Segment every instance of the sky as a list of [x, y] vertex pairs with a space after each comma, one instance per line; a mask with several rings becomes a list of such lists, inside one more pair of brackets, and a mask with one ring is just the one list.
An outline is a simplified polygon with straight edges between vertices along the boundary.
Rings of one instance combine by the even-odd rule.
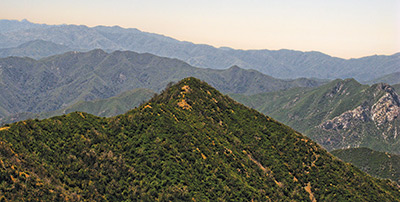
[[32, 22], [50, 24], [72, 24], [92, 26], [101, 25], [111, 26], [116, 25], [127, 28], [136, 28], [143, 31], [165, 35], [179, 40], [211, 45], [217, 47], [229, 47], [237, 49], [268, 49], [272, 50], [287, 49], [306, 51], [319, 51], [333, 56], [345, 58], [357, 58], [370, 55], [390, 55], [400, 51], [400, 0], [336, 0], [332, 1], [316, 0], [191, 0], [64, 0], [0, 0], [0, 19], [14, 19], [19, 20], [26, 19]]

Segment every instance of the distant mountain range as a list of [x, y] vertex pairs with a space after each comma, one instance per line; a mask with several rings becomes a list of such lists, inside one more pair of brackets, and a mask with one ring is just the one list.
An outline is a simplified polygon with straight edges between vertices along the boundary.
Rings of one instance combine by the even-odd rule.
[[[386, 75], [383, 76], [367, 82], [368, 84], [383, 83], [387, 83], [392, 85], [399, 84], [400, 84], [400, 72], [396, 72]], [[400, 90], [399, 88], [398, 90]]]
[[98, 99], [91, 101], [80, 101], [70, 106], [62, 108], [58, 110], [38, 113], [27, 112], [23, 112], [14, 114], [4, 117], [0, 121], [0, 125], [6, 124], [28, 119], [43, 119], [70, 113], [78, 111], [92, 114], [97, 116], [106, 117], [116, 116], [117, 115], [122, 114], [138, 106], [145, 101], [149, 100], [153, 96], [156, 94], [154, 91], [147, 89], [133, 89], [135, 90], [130, 90], [109, 98], [103, 99]]
[[353, 79], [336, 80], [324, 85], [312, 89], [308, 88], [302, 88], [247, 96], [243, 95], [230, 95], [236, 100], [269, 115], [303, 133], [329, 150], [358, 147], [368, 147], [375, 150], [395, 153], [400, 154], [400, 138], [399, 134], [400, 128], [400, 102], [399, 95], [395, 92], [394, 88], [386, 84], [362, 85]]
[[35, 41], [30, 41], [22, 44], [17, 47], [13, 48], [6, 48], [0, 49], [0, 57], [4, 58], [10, 56], [30, 57], [35, 59], [39, 59], [41, 58], [63, 53], [73, 50], [67, 46], [56, 44], [52, 42], [40, 40], [33, 40]]
[[143, 32], [133, 28], [125, 29], [117, 26], [111, 27], [99, 26], [90, 28], [82, 25], [48, 25], [32, 23], [28, 21], [0, 20], [0, 47], [3, 51], [1, 56], [12, 55], [23, 55], [36, 58], [48, 56], [47, 51], [42, 53], [38, 51], [30, 52], [34, 47], [21, 47], [22, 44], [37, 40], [48, 41], [48, 50], [52, 50], [56, 53], [60, 53], [60, 47], [55, 48], [53, 43], [65, 48], [78, 51], [85, 51], [100, 48], [108, 51], [119, 50], [130, 50], [141, 53], [150, 53], [161, 56], [180, 59], [194, 66], [207, 68], [224, 69], [236, 65], [246, 69], [254, 69], [266, 74], [279, 78], [313, 77], [322, 79], [353, 78], [363, 82], [367, 82], [385, 75], [400, 71], [400, 53], [389, 56], [370, 56], [357, 59], [343, 59], [334, 57], [318, 52], [305, 52], [289, 50], [237, 50], [229, 48], [217, 48], [207, 45], [179, 41], [172, 38], [161, 35]]
[[[350, 162], [371, 175], [400, 182], [398, 155], [376, 151], [400, 153], [400, 95], [400, 53], [389, 56], [373, 56], [347, 60], [333, 57], [317, 52], [304, 52], [288, 50], [237, 50], [179, 41], [165, 36], [119, 27], [35, 24], [28, 21], [0, 20], [0, 182], [0, 201], [30, 201], [40, 196], [40, 200], [103, 201], [141, 200], [146, 201], [254, 201], [400, 201], [399, 186], [387, 180], [375, 179], [356, 168], [337, 159], [320, 147], [318, 143], [346, 162]], [[244, 106], [239, 102], [263, 112], [266, 116]], [[373, 85], [362, 85], [354, 79]], [[281, 121], [295, 129], [286, 126], [273, 119]], [[30, 118], [17, 123], [4, 124]], [[236, 100], [221, 94], [216, 89]]]
[[0, 127], [0, 199], [8, 201], [30, 201], [39, 199], [45, 201], [241, 201], [400, 201], [399, 186], [387, 180], [376, 179], [354, 167], [339, 160], [330, 154], [313, 141], [288, 127], [254, 110], [248, 108], [223, 95], [209, 85], [194, 78], [187, 78], [169, 87], [164, 91], [139, 107], [119, 116], [108, 118], [101, 118], [86, 113], [78, 112], [43, 120], [28, 120]]
[[157, 92], [161, 90], [169, 83], [191, 76], [195, 76], [209, 83], [224, 93], [237, 93], [250, 94], [280, 90], [301, 86], [318, 86], [325, 81], [306, 79], [284, 80], [271, 77], [254, 70], [245, 70], [235, 66], [225, 70], [217, 70], [194, 67], [180, 60], [160, 57], [150, 54], [140, 54], [129, 51], [118, 51], [107, 53], [101, 50], [95, 50], [88, 52], [70, 52], [60, 55], [53, 56], [39, 60], [29, 58], [11, 57], [0, 59], [0, 118], [14, 114], [27, 112], [38, 113], [53, 111], [67, 107], [79, 101], [89, 101], [108, 98], [129, 90], [140, 88], [147, 88]]

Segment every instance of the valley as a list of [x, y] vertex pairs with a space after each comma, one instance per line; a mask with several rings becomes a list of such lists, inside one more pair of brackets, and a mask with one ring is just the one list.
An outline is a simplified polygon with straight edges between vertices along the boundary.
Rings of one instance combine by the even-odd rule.
[[[21, 20], [0, 19], [0, 201], [269, 201], [400, 201], [400, 52], [383, 55], [373, 54], [355, 58], [338, 58], [309, 48], [302, 51], [287, 49], [243, 49], [189, 42], [157, 33], [146, 32], [138, 29], [104, 25], [42, 24]], [[350, 49], [348, 44], [356, 39], [336, 42], [343, 51]], [[311, 44], [320, 38], [315, 36], [305, 40], [296, 40], [295, 44], [300, 43]], [[236, 35], [236, 31], [224, 33], [220, 43]], [[256, 44], [260, 42], [252, 33], [246, 40]], [[284, 32], [280, 36], [303, 36]], [[336, 35], [329, 38], [329, 44], [341, 35]], [[262, 37], [274, 41], [268, 33]], [[208, 30], [206, 36], [211, 36], [213, 30]]]

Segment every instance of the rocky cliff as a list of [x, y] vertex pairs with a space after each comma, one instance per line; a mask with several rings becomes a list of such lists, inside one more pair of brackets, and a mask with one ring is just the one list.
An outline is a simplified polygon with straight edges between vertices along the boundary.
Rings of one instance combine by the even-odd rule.
[[[352, 110], [346, 111], [340, 115], [330, 120], [328, 120], [319, 125], [320, 128], [327, 130], [340, 130], [347, 129], [351, 127], [355, 127], [359, 121], [364, 122], [373, 121], [377, 127], [378, 127], [389, 122], [393, 122], [396, 118], [400, 116], [400, 102], [398, 94], [394, 90], [390, 85], [381, 83], [376, 85], [376, 91], [374, 94], [375, 100], [379, 94], [380, 95], [384, 92], [383, 96], [379, 97], [377, 102], [372, 105], [368, 105], [366, 102]], [[335, 88], [340, 90], [341, 86], [339, 88]]]
[[396, 153], [400, 153], [400, 139], [398, 134], [400, 130], [400, 100], [398, 94], [392, 86], [382, 83], [370, 86], [361, 84], [353, 79], [347, 79], [345, 80], [336, 80], [322, 86], [312, 89], [296, 89], [272, 93], [260, 94], [248, 97], [233, 96], [240, 102], [255, 108], [272, 117], [285, 123], [299, 131], [304, 133], [329, 150], [349, 148], [362, 146], [381, 151]]

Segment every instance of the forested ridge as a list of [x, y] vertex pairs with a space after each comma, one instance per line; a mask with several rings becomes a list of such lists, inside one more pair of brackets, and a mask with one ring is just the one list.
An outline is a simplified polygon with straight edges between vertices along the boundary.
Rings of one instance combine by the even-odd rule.
[[400, 201], [400, 192], [398, 186], [387, 180], [376, 179], [362, 172], [358, 169], [335, 158], [311, 140], [288, 127], [223, 95], [206, 83], [194, 78], [187, 78], [172, 86], [139, 107], [121, 115], [109, 118], [101, 118], [86, 113], [78, 112], [43, 120], [27, 120], [4, 126], [0, 129], [0, 196], [2, 200], [11, 201], [43, 200], [47, 201], [62, 200], [95, 201], [207, 201], [342, 201]]

